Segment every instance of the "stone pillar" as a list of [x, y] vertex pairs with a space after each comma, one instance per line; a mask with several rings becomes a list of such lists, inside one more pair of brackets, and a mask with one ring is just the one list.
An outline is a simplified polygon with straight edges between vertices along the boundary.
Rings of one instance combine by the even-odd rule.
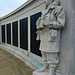
[[5, 42], [7, 45], [7, 27], [5, 23]]
[[62, 32], [61, 37], [61, 44], [60, 48], [61, 52], [60, 50], [60, 55], [61, 69], [61, 74], [64, 75], [75, 75], [75, 66], [74, 68], [75, 64], [75, 26], [74, 28], [75, 24], [75, 0], [60, 0], [60, 5], [64, 7], [66, 16], [66, 26]]
[[71, 48], [70, 53], [71, 51], [70, 60], [70, 73], [71, 75], [75, 75], [75, 66], [74, 68], [75, 64], [75, 0], [71, 0], [70, 3], [71, 1], [71, 20], [70, 25], [72, 26], [71, 33], [71, 37], [72, 35], [71, 40]]
[[[30, 37], [31, 37], [30, 34], [30, 16], [28, 16], [28, 53], [30, 53], [31, 52], [30, 49], [30, 40], [31, 42]], [[28, 54], [28, 55], [29, 55], [30, 54]]]

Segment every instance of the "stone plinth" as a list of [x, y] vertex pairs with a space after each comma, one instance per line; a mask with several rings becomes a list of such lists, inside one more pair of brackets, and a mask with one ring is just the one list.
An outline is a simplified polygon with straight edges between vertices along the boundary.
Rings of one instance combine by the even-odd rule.
[[48, 75], [48, 72], [39, 72], [35, 71], [34, 70], [33, 75]]

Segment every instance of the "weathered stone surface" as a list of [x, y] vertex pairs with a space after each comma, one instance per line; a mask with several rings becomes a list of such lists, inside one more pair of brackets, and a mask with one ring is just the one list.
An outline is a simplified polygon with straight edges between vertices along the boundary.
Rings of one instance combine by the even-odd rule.
[[[40, 17], [39, 18], [36, 22], [36, 28], [38, 29], [36, 33], [37, 33], [37, 40], [38, 40], [42, 41], [40, 42], [40, 46], [39, 50], [41, 51], [44, 65], [42, 68], [37, 70], [37, 72], [34, 72], [33, 75], [56, 75], [56, 71], [59, 63], [59, 58], [60, 58], [58, 54], [59, 54], [60, 50], [59, 48], [60, 44], [59, 46], [60, 42], [60, 37], [61, 31], [65, 26], [65, 15], [64, 10], [62, 6], [59, 6], [60, 1], [58, 0], [54, 0], [52, 3], [52, 0], [51, 1], [45, 0], [46, 5], [46, 9], [42, 12], [42, 16]], [[48, 74], [44, 72], [46, 72], [46, 70], [50, 72]]]
[[40, 72], [40, 73], [36, 71], [32, 73], [34, 74], [32, 75], [48, 75], [48, 72]]

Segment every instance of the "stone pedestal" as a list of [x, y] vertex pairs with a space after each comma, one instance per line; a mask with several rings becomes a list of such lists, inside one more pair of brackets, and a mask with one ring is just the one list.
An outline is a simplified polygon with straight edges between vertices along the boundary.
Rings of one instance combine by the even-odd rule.
[[35, 71], [34, 70], [33, 75], [48, 75], [48, 72], [39, 72]]

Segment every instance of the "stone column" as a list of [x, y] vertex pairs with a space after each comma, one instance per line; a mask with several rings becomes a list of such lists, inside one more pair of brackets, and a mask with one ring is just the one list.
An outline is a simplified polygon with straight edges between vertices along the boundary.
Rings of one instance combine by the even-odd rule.
[[30, 29], [30, 15], [28, 18], [28, 53], [30, 53], [30, 32], [31, 34]]
[[61, 42], [60, 51], [61, 49], [60, 54], [60, 58], [61, 62], [60, 60], [61, 64], [61, 74], [64, 75], [75, 75], [75, 66], [74, 68], [75, 64], [75, 0], [60, 0], [60, 5], [63, 6], [64, 10], [65, 8], [66, 20], [66, 26], [62, 32], [61, 37]]
[[5, 23], [5, 42], [7, 45], [7, 28]]

